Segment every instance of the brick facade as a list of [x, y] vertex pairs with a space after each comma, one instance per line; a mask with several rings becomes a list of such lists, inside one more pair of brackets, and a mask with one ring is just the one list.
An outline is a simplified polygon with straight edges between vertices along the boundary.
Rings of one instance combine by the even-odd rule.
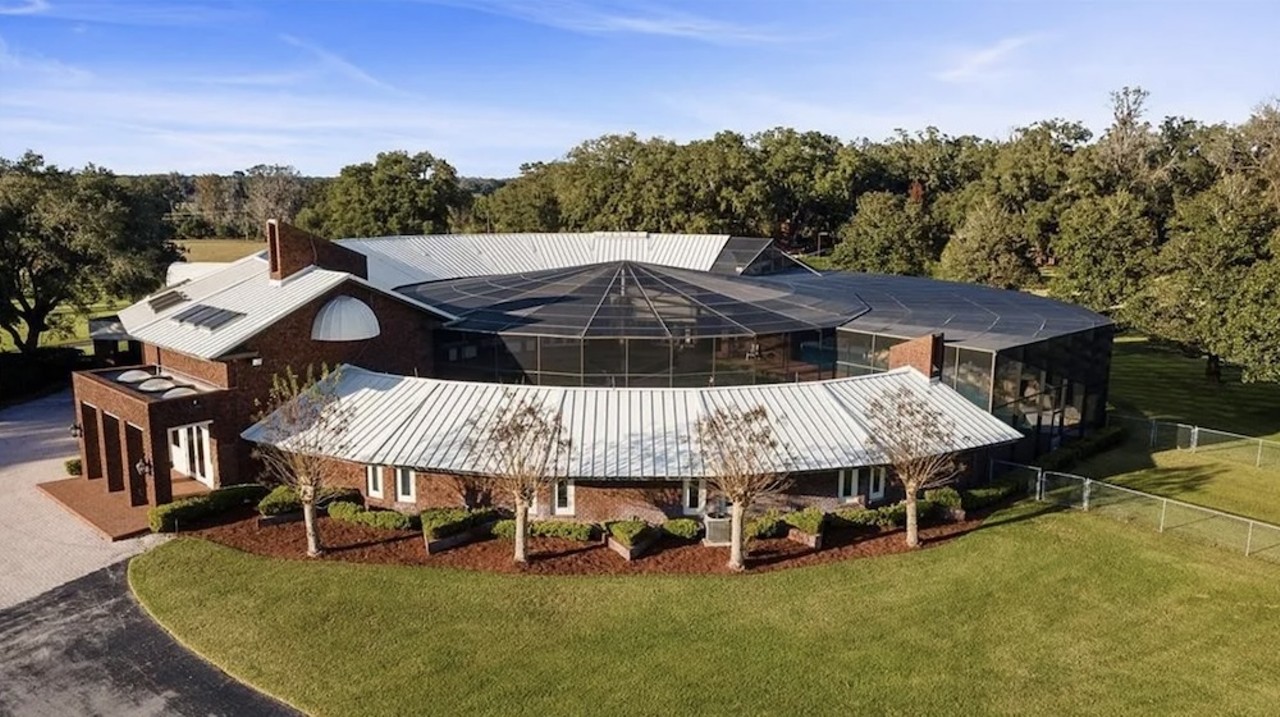
[[892, 346], [889, 351], [888, 366], [890, 370], [909, 365], [931, 379], [940, 378], [943, 363], [944, 351], [944, 341], [942, 333], [926, 335]]
[[287, 224], [273, 221], [268, 221], [267, 230], [268, 258], [270, 277], [274, 280], [282, 280], [310, 266], [344, 272], [367, 279], [367, 259], [363, 254], [346, 248]]

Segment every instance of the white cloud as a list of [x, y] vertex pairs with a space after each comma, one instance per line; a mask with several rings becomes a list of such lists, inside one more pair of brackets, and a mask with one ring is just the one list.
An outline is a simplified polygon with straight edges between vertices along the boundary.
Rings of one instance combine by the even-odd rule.
[[358, 66], [337, 54], [317, 45], [288, 34], [281, 34], [280, 39], [288, 44], [306, 51], [321, 63], [325, 68], [365, 85], [379, 89], [395, 91], [394, 87], [376, 78]]
[[5, 0], [0, 3], [0, 15], [34, 15], [46, 13], [51, 9], [48, 0]]
[[0, 0], [0, 16], [35, 16], [69, 21], [124, 25], [157, 26], [195, 26], [242, 21], [253, 15], [243, 7], [221, 4], [211, 4], [165, 0]]
[[989, 46], [961, 53], [946, 69], [936, 74], [936, 78], [945, 82], [957, 83], [989, 80], [1007, 73], [1006, 62], [1020, 49], [1032, 43], [1037, 37], [1033, 35], [1025, 35], [1003, 39]]

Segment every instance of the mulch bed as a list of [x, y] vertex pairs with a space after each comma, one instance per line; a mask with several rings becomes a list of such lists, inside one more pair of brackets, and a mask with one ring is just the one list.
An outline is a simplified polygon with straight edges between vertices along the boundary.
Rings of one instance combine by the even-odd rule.
[[[513, 546], [509, 540], [489, 539], [427, 556], [420, 531], [385, 531], [319, 517], [319, 529], [326, 551], [321, 560], [382, 564], [440, 566], [489, 572], [563, 575], [635, 574], [639, 573], [698, 574], [732, 573], [727, 566], [729, 549], [708, 547], [665, 537], [651, 554], [629, 562], [599, 542], [585, 543], [553, 538], [530, 538], [530, 562], [522, 567], [512, 560]], [[908, 552], [903, 530], [885, 531], [832, 530], [827, 533], [823, 550], [817, 551], [783, 538], [753, 541], [748, 559], [748, 571], [757, 572], [820, 564], [849, 559]], [[222, 522], [184, 533], [251, 553], [280, 558], [305, 559], [305, 533], [301, 523], [258, 526], [255, 513], [248, 510], [222, 517]], [[922, 547], [932, 547], [976, 529], [983, 521], [977, 516], [965, 521], [920, 529]]]

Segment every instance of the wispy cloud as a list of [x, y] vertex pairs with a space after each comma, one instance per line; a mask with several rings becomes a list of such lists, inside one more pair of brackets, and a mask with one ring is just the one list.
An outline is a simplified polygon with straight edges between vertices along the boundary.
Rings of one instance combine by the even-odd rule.
[[177, 2], [170, 0], [0, 0], [0, 16], [28, 16], [80, 22], [121, 25], [156, 26], [198, 26], [243, 21], [254, 15], [247, 8], [237, 5], [190, 2]]
[[0, 15], [8, 15], [12, 16], [23, 15], [36, 15], [46, 13], [51, 9], [48, 0], [4, 0], [0, 2]]
[[416, 0], [420, 2], [460, 7], [577, 33], [594, 35], [631, 34], [684, 39], [715, 44], [750, 44], [795, 41], [797, 37], [795, 33], [731, 22], [662, 7], [652, 3], [620, 2], [589, 2], [582, 0]]
[[1037, 35], [1023, 35], [1001, 39], [992, 45], [964, 52], [954, 59], [950, 66], [934, 76], [941, 81], [954, 83], [971, 82], [990, 79], [1007, 73], [1006, 63], [1017, 51], [1038, 39]]
[[385, 90], [396, 91], [394, 87], [376, 78], [358, 66], [339, 55], [315, 44], [308, 42], [289, 34], [281, 34], [280, 39], [288, 44], [306, 51], [314, 57], [327, 69], [365, 85]]

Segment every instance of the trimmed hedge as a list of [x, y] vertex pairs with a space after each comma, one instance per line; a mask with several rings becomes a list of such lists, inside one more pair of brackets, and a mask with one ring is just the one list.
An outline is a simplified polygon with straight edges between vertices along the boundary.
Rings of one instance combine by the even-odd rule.
[[1025, 490], [1025, 486], [1015, 480], [1001, 480], [984, 487], [967, 490], [962, 494], [962, 506], [967, 511], [978, 510], [999, 502], [1020, 491]]
[[[891, 528], [904, 526], [906, 522], [906, 506], [904, 502], [869, 509], [861, 508], [852, 508], [836, 511], [833, 515], [836, 521], [848, 526]], [[918, 501], [918, 511], [921, 506]]]
[[782, 537], [786, 531], [786, 525], [783, 521], [780, 513], [775, 509], [771, 509], [764, 514], [746, 522], [744, 533], [748, 540], [759, 539], [765, 539]]
[[149, 529], [157, 533], [174, 531], [183, 524], [228, 511], [240, 506], [253, 504], [262, 499], [267, 493], [267, 488], [258, 484], [248, 484], [222, 488], [203, 495], [195, 496], [159, 506], [152, 507], [148, 512]]
[[786, 514], [783, 519], [787, 525], [809, 535], [820, 535], [826, 519], [826, 513], [815, 507], [811, 507], [804, 510]]
[[949, 486], [940, 488], [927, 490], [924, 493], [924, 499], [947, 509], [963, 507], [962, 499], [960, 493], [954, 488]]
[[328, 504], [327, 512], [330, 518], [344, 522], [357, 524], [383, 530], [410, 530], [416, 527], [417, 517], [390, 510], [370, 510], [359, 504], [347, 501], [338, 500]]
[[[281, 515], [302, 510], [302, 504], [293, 486], [279, 485], [270, 491], [258, 504], [259, 514], [266, 516]], [[322, 488], [317, 495], [317, 505], [323, 506], [334, 502], [341, 501], [355, 503], [363, 503], [363, 497], [359, 490], [354, 488], [334, 486]]]
[[66, 473], [70, 476], [80, 476], [82, 472], [82, 462], [80, 458], [73, 458], [65, 461], [64, 466]]
[[669, 535], [684, 540], [693, 540], [701, 533], [701, 526], [696, 520], [687, 518], [679, 518], [665, 521], [662, 526], [662, 530]]
[[1045, 470], [1062, 471], [1067, 470], [1077, 463], [1100, 453], [1120, 446], [1128, 436], [1124, 426], [1108, 426], [1056, 450], [1043, 457], [1036, 463]]
[[638, 519], [630, 519], [608, 523], [607, 528], [611, 537], [616, 541], [626, 547], [633, 547], [647, 533], [651, 530], [651, 526], [645, 521]]
[[[589, 542], [597, 537], [597, 528], [594, 524], [569, 521], [548, 520], [550, 521], [530, 521], [530, 536], [535, 537], [545, 537], [560, 538], [582, 542]], [[504, 519], [496, 522], [493, 526], [491, 532], [494, 537], [507, 540], [515, 540], [515, 519]]]
[[497, 509], [489, 508], [468, 509], [464, 508], [442, 508], [424, 510], [419, 517], [426, 540], [437, 540], [458, 534], [499, 517], [500, 513]]

